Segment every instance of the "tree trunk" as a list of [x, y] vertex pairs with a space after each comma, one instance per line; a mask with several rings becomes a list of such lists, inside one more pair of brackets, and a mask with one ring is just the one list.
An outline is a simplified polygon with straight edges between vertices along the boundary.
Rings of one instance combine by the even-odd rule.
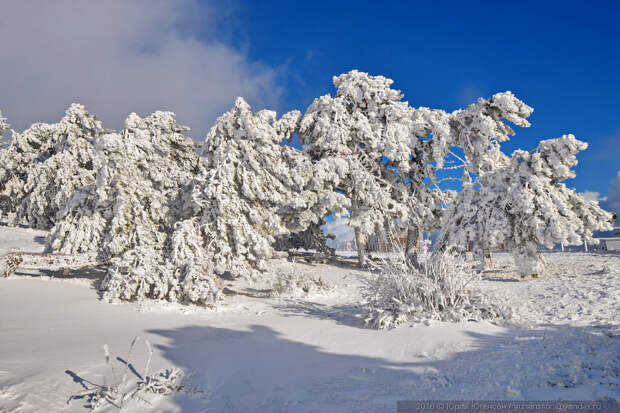
[[405, 252], [405, 256], [414, 267], [419, 268], [420, 264], [419, 259], [420, 250], [422, 239], [422, 232], [420, 227], [409, 227], [407, 233], [407, 243]]
[[386, 251], [384, 252], [389, 252], [394, 250], [394, 245], [396, 241], [393, 237], [391, 233], [390, 226], [390, 219], [386, 217], [384, 221], [383, 227], [385, 239], [386, 247]]
[[358, 228], [354, 229], [356, 245], [357, 249], [359, 266], [363, 268], [364, 267], [366, 266], [366, 260], [365, 247], [363, 238], [364, 238], [361, 232]]
[[474, 248], [473, 252], [474, 258], [478, 261], [477, 268], [480, 272], [493, 268], [492, 254], [491, 250], [483, 248]]
[[482, 249], [481, 264], [481, 266], [482, 270], [486, 270], [493, 269], [493, 263], [492, 254], [491, 250], [487, 249]]
[[378, 223], [375, 228], [376, 236], [377, 236], [378, 246], [379, 252], [386, 252], [387, 248], [387, 245], [385, 235], [380, 225]]

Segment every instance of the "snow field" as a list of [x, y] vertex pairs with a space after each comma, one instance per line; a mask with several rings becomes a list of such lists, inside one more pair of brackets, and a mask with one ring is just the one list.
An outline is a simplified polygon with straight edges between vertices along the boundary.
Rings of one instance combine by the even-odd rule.
[[[620, 262], [619, 255], [588, 253], [549, 253], [544, 255], [550, 274], [545, 278], [519, 280], [509, 254], [495, 253], [495, 269], [483, 274], [482, 287], [491, 294], [496, 294], [521, 309], [523, 326], [499, 326], [488, 323], [455, 323], [406, 324], [399, 328], [381, 331], [363, 328], [359, 315], [361, 278], [371, 275], [354, 268], [354, 259], [342, 258], [338, 265], [293, 263], [283, 260], [269, 260], [269, 274], [295, 274], [300, 277], [321, 278], [334, 288], [284, 289], [273, 295], [274, 281], [266, 279], [262, 284], [231, 280], [226, 287], [238, 294], [226, 295], [224, 303], [215, 310], [156, 301], [132, 302], [114, 305], [101, 301], [91, 279], [77, 273], [61, 280], [24, 269], [0, 283], [0, 411], [15, 412], [58, 411], [86, 411], [77, 400], [66, 404], [68, 398], [82, 389], [66, 371], [98, 383], [111, 378], [103, 356], [103, 345], [108, 343], [113, 355], [126, 356], [130, 342], [136, 336], [149, 340], [156, 348], [151, 371], [166, 367], [180, 367], [191, 376], [192, 384], [206, 390], [204, 397], [181, 393], [153, 400], [153, 411], [350, 412], [393, 411], [398, 399], [596, 399], [620, 396], [620, 350], [618, 301]], [[40, 251], [42, 232], [0, 227], [0, 253], [16, 247], [26, 251]], [[143, 367], [146, 353], [138, 350], [133, 353], [136, 366]], [[136, 401], [122, 411], [143, 412], [146, 406]]]

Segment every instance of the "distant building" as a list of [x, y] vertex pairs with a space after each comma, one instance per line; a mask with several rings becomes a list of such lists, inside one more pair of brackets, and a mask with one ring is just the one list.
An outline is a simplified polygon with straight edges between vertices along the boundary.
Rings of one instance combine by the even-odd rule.
[[615, 227], [612, 232], [612, 236], [598, 237], [595, 239], [599, 240], [598, 249], [604, 251], [620, 251], [620, 227]]
[[367, 242], [366, 249], [369, 252], [389, 252], [402, 251], [406, 248], [407, 240], [407, 235], [406, 231], [401, 233], [394, 236], [386, 237], [384, 231], [379, 235], [373, 235], [369, 237]]

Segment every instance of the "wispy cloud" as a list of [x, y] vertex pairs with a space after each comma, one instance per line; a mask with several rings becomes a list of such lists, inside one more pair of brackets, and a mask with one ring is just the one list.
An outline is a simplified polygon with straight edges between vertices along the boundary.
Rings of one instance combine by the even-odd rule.
[[305, 61], [307, 64], [311, 63], [318, 57], [322, 56], [323, 54], [320, 50], [314, 49], [310, 49], [306, 51], [305, 56]]
[[607, 197], [603, 200], [598, 203], [603, 208], [609, 211], [614, 212], [620, 216], [620, 170], [617, 174], [612, 180], [609, 187]]
[[585, 190], [582, 194], [586, 200], [591, 201], [598, 201], [606, 199], [601, 197], [599, 192], [589, 191]]
[[460, 89], [456, 97], [456, 101], [459, 106], [464, 108], [468, 106], [473, 103], [476, 103], [478, 98], [483, 96], [483, 91], [478, 86], [471, 84], [466, 85]]
[[[99, 2], [58, 0], [53, 2], [44, 0], [34, 1], [3, 1], [0, 17], [0, 108], [15, 129], [23, 129], [36, 121], [54, 122], [58, 120], [71, 102], [79, 102], [103, 120], [105, 127], [116, 129], [122, 127], [124, 119], [132, 110], [144, 116], [156, 110], [171, 110], [177, 113], [178, 121], [192, 128], [191, 137], [202, 139], [217, 116], [230, 107], [237, 96], [244, 96], [254, 107], [275, 106], [281, 94], [275, 84], [276, 70], [248, 59], [244, 53], [219, 41], [216, 28], [218, 12], [213, 3], [206, 7], [195, 1], [184, 2], [136, 0], [132, 1], [108, 0]], [[214, 29], [201, 29], [202, 36], [193, 35], [191, 28], [198, 18], [200, 26]]]
[[591, 142], [589, 148], [590, 151], [592, 151], [592, 156], [598, 160], [618, 162], [620, 160], [620, 156], [618, 154], [620, 150], [620, 128], [618, 128], [613, 132], [607, 138]]

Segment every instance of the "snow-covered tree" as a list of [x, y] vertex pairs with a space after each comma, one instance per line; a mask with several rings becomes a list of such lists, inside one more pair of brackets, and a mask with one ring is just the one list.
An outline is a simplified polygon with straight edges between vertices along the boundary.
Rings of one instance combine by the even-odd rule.
[[[108, 299], [130, 299], [155, 298], [173, 301], [190, 301], [210, 303], [217, 297], [218, 291], [211, 274], [197, 275], [195, 280], [189, 282], [179, 263], [168, 259], [175, 224], [181, 214], [179, 210], [183, 188], [197, 175], [201, 166], [194, 141], [180, 133], [188, 129], [177, 124], [173, 112], [156, 112], [144, 119], [133, 113], [128, 117], [123, 132], [103, 135], [96, 144], [96, 180], [78, 191], [71, 197], [61, 214], [62, 218], [53, 229], [47, 247], [58, 253], [74, 254], [97, 251], [101, 260], [110, 262], [108, 273], [102, 285]], [[195, 288], [200, 282], [200, 292], [196, 293]]]
[[99, 251], [99, 261], [109, 262], [108, 273], [102, 284], [107, 299], [130, 299], [153, 298], [210, 305], [220, 298], [219, 276], [250, 276], [264, 269], [264, 260], [275, 255], [272, 244], [276, 235], [302, 230], [347, 202], [322, 181], [313, 164], [301, 151], [280, 144], [283, 138], [289, 138], [299, 122], [299, 112], [288, 113], [277, 121], [273, 111], [253, 113], [243, 99], [238, 99], [233, 109], [220, 117], [206, 138], [203, 148], [204, 158], [196, 156], [194, 142], [180, 133], [185, 129], [178, 126], [170, 112], [158, 112], [144, 119], [133, 114], [127, 119], [125, 129], [119, 134], [113, 133], [102, 136], [96, 144], [96, 181], [76, 192], [68, 202], [60, 221], [54, 228], [48, 243], [49, 248], [60, 253], [74, 254]]
[[292, 147], [279, 145], [283, 139], [290, 138], [299, 121], [300, 113], [296, 111], [288, 113], [276, 121], [276, 112], [265, 110], [254, 113], [243, 99], [238, 98], [231, 110], [220, 117], [205, 139], [203, 150], [206, 160], [206, 170], [190, 183], [183, 209], [186, 219], [178, 224], [174, 237], [172, 254], [175, 260], [198, 263], [203, 262], [212, 263], [215, 274], [233, 277], [257, 275], [264, 267], [265, 260], [276, 255], [272, 246], [277, 236], [302, 231], [332, 211], [347, 213], [337, 209], [347, 205], [345, 198], [331, 189], [306, 155]]
[[[465, 109], [451, 113], [423, 107], [412, 109], [399, 91], [391, 88], [393, 81], [381, 76], [372, 76], [355, 70], [333, 78], [338, 93], [333, 97], [326, 95], [315, 100], [306, 112], [301, 123], [300, 136], [304, 149], [331, 180], [337, 183], [335, 187], [350, 199], [352, 207], [350, 225], [354, 227], [360, 264], [364, 263], [363, 247], [367, 236], [380, 230], [390, 231], [394, 224], [408, 228], [408, 251], [418, 246], [422, 231], [437, 228], [444, 206], [453, 196], [450, 192], [442, 191], [438, 185], [437, 170], [445, 169], [446, 158], [452, 157], [460, 160], [465, 171], [480, 173], [502, 165], [506, 158], [499, 150], [499, 142], [506, 141], [513, 132], [504, 122], [509, 121], [521, 126], [530, 126], [526, 119], [533, 110], [513, 96], [510, 92], [498, 93], [488, 100], [482, 99]], [[456, 147], [462, 149], [464, 160], [451, 150]]]
[[3, 142], [3, 137], [4, 133], [8, 131], [10, 127], [11, 126], [7, 123], [7, 119], [2, 116], [2, 112], [0, 110], [0, 150], [5, 144], [4, 140]]
[[[341, 192], [351, 201], [350, 225], [354, 228], [360, 264], [365, 265], [365, 253], [363, 247], [368, 236], [383, 228], [387, 223], [406, 216], [407, 207], [394, 196], [394, 185], [398, 185], [398, 179], [392, 168], [405, 169], [409, 161], [412, 117], [412, 110], [399, 91], [391, 88], [393, 81], [382, 76], [373, 76], [355, 70], [333, 78], [337, 91], [335, 96], [326, 95], [316, 99], [307, 110], [301, 122], [299, 137], [304, 146], [303, 150], [315, 161], [317, 169], [335, 184], [335, 189]], [[387, 158], [391, 165], [385, 163]]]
[[[406, 185], [407, 193], [402, 196], [408, 200], [409, 209], [407, 218], [408, 228], [408, 240], [407, 251], [412, 261], [416, 262], [416, 254], [423, 231], [439, 229], [445, 205], [450, 203], [455, 195], [452, 191], [441, 191], [438, 185], [443, 180], [437, 176], [439, 171], [462, 169], [462, 179], [465, 189], [471, 181], [470, 171], [476, 174], [483, 174], [506, 165], [509, 159], [500, 149], [500, 143], [508, 140], [514, 133], [506, 121], [522, 127], [530, 127], [527, 119], [534, 110], [515, 97], [511, 91], [494, 94], [490, 99], [479, 98], [477, 103], [469, 105], [465, 110], [459, 109], [449, 114], [443, 111], [421, 107], [414, 110], [413, 121], [413, 134], [419, 139], [411, 141], [414, 147], [407, 170], [398, 171]], [[457, 156], [456, 151], [463, 153]], [[445, 179], [455, 179], [453, 176]]]
[[100, 123], [95, 116], [88, 113], [82, 105], [72, 104], [67, 110], [65, 115], [58, 124], [37, 123], [22, 133], [14, 133], [8, 148], [0, 152], [0, 210], [9, 217], [10, 224], [21, 223], [40, 229], [50, 229], [56, 221], [56, 215], [74, 191], [84, 185], [94, 181], [94, 168], [93, 164], [94, 142], [103, 131]]
[[443, 248], [454, 245], [463, 247], [471, 243], [476, 251], [489, 250], [503, 246], [512, 252], [518, 272], [523, 275], [542, 274], [544, 267], [539, 252], [540, 245], [550, 248], [556, 243], [575, 245], [583, 242], [596, 243], [592, 231], [611, 229], [611, 214], [603, 210], [593, 201], [588, 201], [573, 189], [567, 188], [561, 181], [576, 176], [572, 169], [577, 163], [575, 154], [587, 148], [587, 144], [578, 140], [572, 135], [565, 135], [560, 138], [542, 141], [534, 151], [516, 150], [504, 166], [480, 176], [473, 185], [467, 185], [447, 211], [442, 232], [438, 240], [438, 247]]

